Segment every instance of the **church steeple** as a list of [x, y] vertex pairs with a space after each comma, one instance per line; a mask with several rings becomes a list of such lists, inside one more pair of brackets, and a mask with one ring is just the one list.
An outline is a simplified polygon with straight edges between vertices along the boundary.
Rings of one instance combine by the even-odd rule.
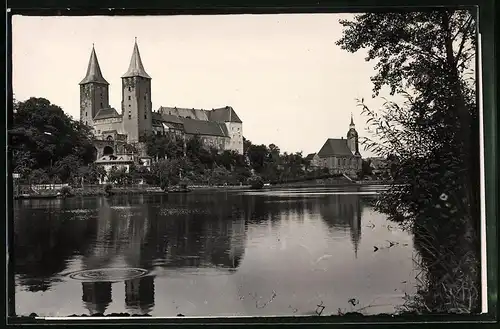
[[135, 39], [135, 42], [133, 51], [131, 59], [128, 70], [127, 71], [122, 77], [123, 78], [136, 77], [142, 77], [147, 79], [151, 79], [151, 78], [146, 72], [142, 63], [137, 43], [137, 39]]
[[81, 85], [91, 83], [95, 83], [109, 85], [109, 83], [105, 80], [103, 76], [100, 68], [95, 50], [94, 45], [93, 45], [91, 54], [85, 78], [79, 83]]
[[351, 114], [351, 119], [348, 132], [347, 135], [347, 140], [348, 146], [352, 153], [357, 156], [360, 156], [359, 149], [358, 138], [358, 134], [355, 128], [355, 125], [353, 119], [352, 112]]

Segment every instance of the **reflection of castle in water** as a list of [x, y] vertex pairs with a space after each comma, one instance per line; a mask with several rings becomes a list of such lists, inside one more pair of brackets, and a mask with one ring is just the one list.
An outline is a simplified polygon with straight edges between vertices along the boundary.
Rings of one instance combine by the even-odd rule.
[[89, 310], [90, 314], [103, 314], [111, 302], [112, 300], [112, 286], [110, 282], [82, 282], [82, 299], [87, 309]]
[[332, 230], [340, 230], [346, 228], [350, 228], [350, 234], [354, 249], [355, 254], [356, 256], [361, 237], [361, 214], [363, 205], [361, 199], [358, 195], [340, 194], [335, 194], [333, 195], [329, 195], [325, 198], [322, 201], [319, 205], [319, 211], [325, 222]]
[[[141, 314], [141, 315], [148, 314], [152, 309], [154, 305], [154, 276], [145, 276], [147, 277], [138, 278], [117, 283], [113, 283], [115, 287], [119, 285], [124, 285], [125, 293], [125, 303], [127, 311], [134, 315]], [[112, 283], [110, 282], [82, 282], [82, 299], [86, 307], [91, 315], [100, 314], [104, 314], [107, 308], [112, 301]]]
[[128, 310], [134, 314], [148, 314], [152, 309], [154, 305], [154, 276], [147, 276], [146, 277], [129, 280], [125, 282], [125, 303]]
[[[95, 269], [107, 267], [137, 267], [150, 270], [157, 266], [165, 268], [198, 267], [214, 267], [218, 270], [233, 272], [237, 269], [244, 254], [245, 238], [245, 219], [232, 218], [231, 214], [223, 211], [200, 211], [208, 205], [201, 205], [199, 209], [179, 198], [179, 203], [151, 209], [144, 209], [152, 206], [138, 200], [129, 201], [125, 198], [104, 200], [100, 208], [94, 245], [83, 258], [83, 269]], [[132, 314], [148, 314], [154, 306], [154, 276], [146, 276], [124, 282], [125, 304], [128, 312]], [[104, 313], [111, 300], [111, 283], [83, 283], [83, 299], [90, 314]], [[124, 283], [113, 283], [116, 290], [116, 285]]]

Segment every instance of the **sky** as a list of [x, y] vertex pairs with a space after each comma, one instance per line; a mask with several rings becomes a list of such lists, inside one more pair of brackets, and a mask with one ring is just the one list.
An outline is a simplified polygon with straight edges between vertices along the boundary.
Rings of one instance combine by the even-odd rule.
[[[108, 17], [102, 16], [72, 17], [40, 17], [14, 16], [12, 25], [13, 96], [20, 102], [32, 97], [44, 97], [61, 108], [75, 119], [79, 119], [79, 82], [84, 79], [93, 43], [104, 78], [110, 83], [110, 105], [121, 112], [121, 76], [127, 71], [136, 37], [146, 72], [152, 77], [152, 96], [153, 111], [163, 106], [211, 109], [228, 105], [233, 107], [243, 122], [243, 135], [255, 144], [276, 144], [283, 152], [317, 153], [328, 138], [346, 137], [352, 113], [359, 135], [370, 137], [365, 130], [367, 118], [362, 116], [356, 100], [364, 97], [367, 106], [378, 109], [384, 102], [382, 98], [371, 99], [373, 85], [369, 79], [374, 73], [374, 62], [365, 62], [366, 52], [351, 54], [334, 44], [343, 35], [339, 19], [351, 18], [352, 14], [283, 14], [277, 15], [175, 16]], [[360, 148], [364, 157], [375, 155]]]

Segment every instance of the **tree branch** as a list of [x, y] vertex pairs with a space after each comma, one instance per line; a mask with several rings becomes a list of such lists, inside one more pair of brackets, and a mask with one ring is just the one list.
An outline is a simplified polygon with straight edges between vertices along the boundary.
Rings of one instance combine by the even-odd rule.
[[[463, 50], [469, 29], [472, 23], [472, 21], [470, 18], [469, 22], [465, 28], [465, 32], [463, 29], [463, 34], [460, 46], [456, 56], [455, 64], [457, 67], [459, 60], [460, 56]], [[454, 37], [452, 40], [453, 41]]]

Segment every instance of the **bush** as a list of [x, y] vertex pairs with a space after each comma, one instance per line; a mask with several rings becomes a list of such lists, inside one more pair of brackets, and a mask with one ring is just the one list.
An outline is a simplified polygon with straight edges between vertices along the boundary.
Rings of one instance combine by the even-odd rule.
[[60, 194], [64, 197], [68, 197], [73, 195], [73, 193], [72, 189], [68, 186], [63, 186], [60, 191]]
[[107, 183], [104, 187], [104, 191], [106, 195], [110, 195], [112, 194], [111, 190], [112, 192], [113, 185], [108, 183], [108, 185]]
[[256, 176], [249, 179], [249, 184], [250, 184], [252, 189], [262, 189], [264, 185], [263, 179], [259, 176]]
[[162, 180], [160, 184], [160, 188], [164, 191], [167, 191], [169, 186], [168, 180], [164, 179], [165, 180]]

